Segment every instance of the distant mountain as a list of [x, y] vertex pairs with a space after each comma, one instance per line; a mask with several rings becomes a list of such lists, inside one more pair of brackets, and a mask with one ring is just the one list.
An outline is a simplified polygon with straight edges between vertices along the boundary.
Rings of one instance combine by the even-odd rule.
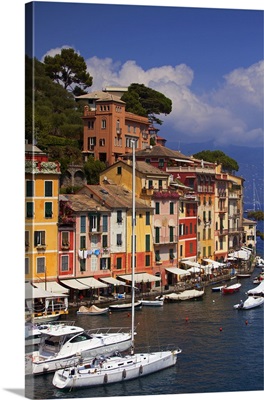
[[242, 177], [245, 179], [244, 188], [244, 198], [245, 208], [252, 204], [254, 195], [253, 194], [253, 181], [256, 189], [255, 196], [255, 200], [261, 204], [263, 210], [264, 198], [264, 188], [263, 184], [264, 178], [264, 149], [260, 147], [249, 147], [232, 145], [215, 146], [213, 142], [199, 143], [187, 143], [169, 142], [165, 143], [167, 147], [174, 150], [180, 150], [185, 155], [189, 156], [203, 150], [220, 150], [230, 157], [237, 161], [239, 165], [239, 171], [235, 174]]

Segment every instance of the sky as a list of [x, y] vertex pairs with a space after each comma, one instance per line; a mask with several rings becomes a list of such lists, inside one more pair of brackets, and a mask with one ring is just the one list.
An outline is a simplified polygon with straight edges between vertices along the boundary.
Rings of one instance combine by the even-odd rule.
[[72, 3], [54, 2], [35, 2], [32, 21], [33, 31], [33, 55], [42, 62], [47, 54], [53, 56], [64, 48], [71, 47], [86, 60], [87, 70], [93, 77], [93, 85], [89, 88], [89, 92], [109, 86], [129, 86], [132, 82], [140, 83], [162, 93], [172, 100], [172, 113], [160, 116], [163, 122], [159, 134], [167, 140], [167, 146], [177, 143], [203, 143], [209, 141], [216, 146], [231, 144], [252, 147], [263, 146], [263, 88], [264, 72], [263, 49], [263, 6], [255, 9], [247, 9], [195, 7], [115, 4]]

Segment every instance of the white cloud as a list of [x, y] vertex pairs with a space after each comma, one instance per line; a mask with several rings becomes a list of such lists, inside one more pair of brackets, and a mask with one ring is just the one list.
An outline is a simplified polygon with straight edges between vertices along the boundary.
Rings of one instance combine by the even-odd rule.
[[172, 100], [173, 104], [172, 112], [166, 116], [160, 116], [164, 121], [159, 133], [169, 141], [180, 139], [187, 142], [201, 142], [212, 139], [216, 144], [234, 144], [256, 146], [263, 144], [263, 88], [264, 62], [262, 61], [247, 68], [236, 69], [224, 77], [225, 81], [223, 86], [200, 97], [193, 92], [191, 87], [194, 77], [194, 72], [191, 68], [184, 64], [173, 66], [168, 65], [145, 70], [134, 61], [130, 60], [123, 64], [115, 63], [110, 58], [104, 59], [94, 57], [87, 60], [87, 69], [93, 77], [93, 84], [90, 91], [112, 85], [127, 86], [134, 82], [140, 83], [159, 91]]

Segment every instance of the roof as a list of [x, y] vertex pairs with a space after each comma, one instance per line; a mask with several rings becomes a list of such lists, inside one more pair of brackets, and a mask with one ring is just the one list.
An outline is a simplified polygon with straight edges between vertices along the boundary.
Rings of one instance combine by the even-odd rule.
[[150, 174], [159, 175], [170, 176], [170, 174], [166, 172], [159, 169], [160, 168], [155, 167], [148, 163], [144, 161], [136, 161], [136, 163], [135, 167], [137, 171], [142, 173], [145, 174]]
[[[95, 194], [95, 195], [99, 197], [104, 201], [106, 205], [112, 208], [123, 208], [132, 209], [132, 192], [124, 187], [114, 184], [107, 184], [105, 185], [87, 185], [81, 190], [85, 192], [85, 187]], [[137, 209], [151, 209], [147, 201], [137, 198], [136, 197], [135, 204]]]
[[[171, 158], [175, 159], [175, 158], [183, 160], [188, 160], [193, 162], [193, 158], [184, 155], [179, 151], [172, 150], [168, 148], [165, 146], [155, 145], [157, 146], [151, 146], [148, 148], [143, 150], [139, 150], [135, 152], [135, 156], [136, 158], [141, 157], [160, 157]], [[132, 157], [132, 152], [131, 154], [129, 153], [130, 154], [126, 154], [123, 156], [127, 156]]]
[[126, 103], [121, 100], [120, 101], [120, 97], [107, 92], [101, 91], [94, 91], [96, 92], [89, 93], [75, 97], [76, 100], [87, 100], [104, 101], [114, 101], [124, 104]]
[[109, 209], [97, 201], [86, 194], [65, 194], [64, 196], [63, 194], [63, 199], [67, 199], [71, 204], [71, 208], [72, 210], [77, 212], [84, 211], [98, 211], [98, 206], [100, 207], [100, 211], [109, 211]]

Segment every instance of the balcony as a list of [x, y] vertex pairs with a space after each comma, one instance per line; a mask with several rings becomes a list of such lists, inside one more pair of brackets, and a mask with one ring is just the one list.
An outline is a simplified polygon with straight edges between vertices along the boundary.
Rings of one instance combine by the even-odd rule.
[[99, 227], [90, 227], [89, 229], [89, 233], [90, 235], [101, 234], [103, 233], [103, 227], [101, 226], [97, 226]]
[[36, 247], [38, 251], [45, 251], [46, 249], [46, 244], [38, 244]]
[[153, 242], [155, 246], [156, 245], [173, 244], [178, 242], [178, 235], [174, 235], [170, 236], [157, 238], [154, 238]]

